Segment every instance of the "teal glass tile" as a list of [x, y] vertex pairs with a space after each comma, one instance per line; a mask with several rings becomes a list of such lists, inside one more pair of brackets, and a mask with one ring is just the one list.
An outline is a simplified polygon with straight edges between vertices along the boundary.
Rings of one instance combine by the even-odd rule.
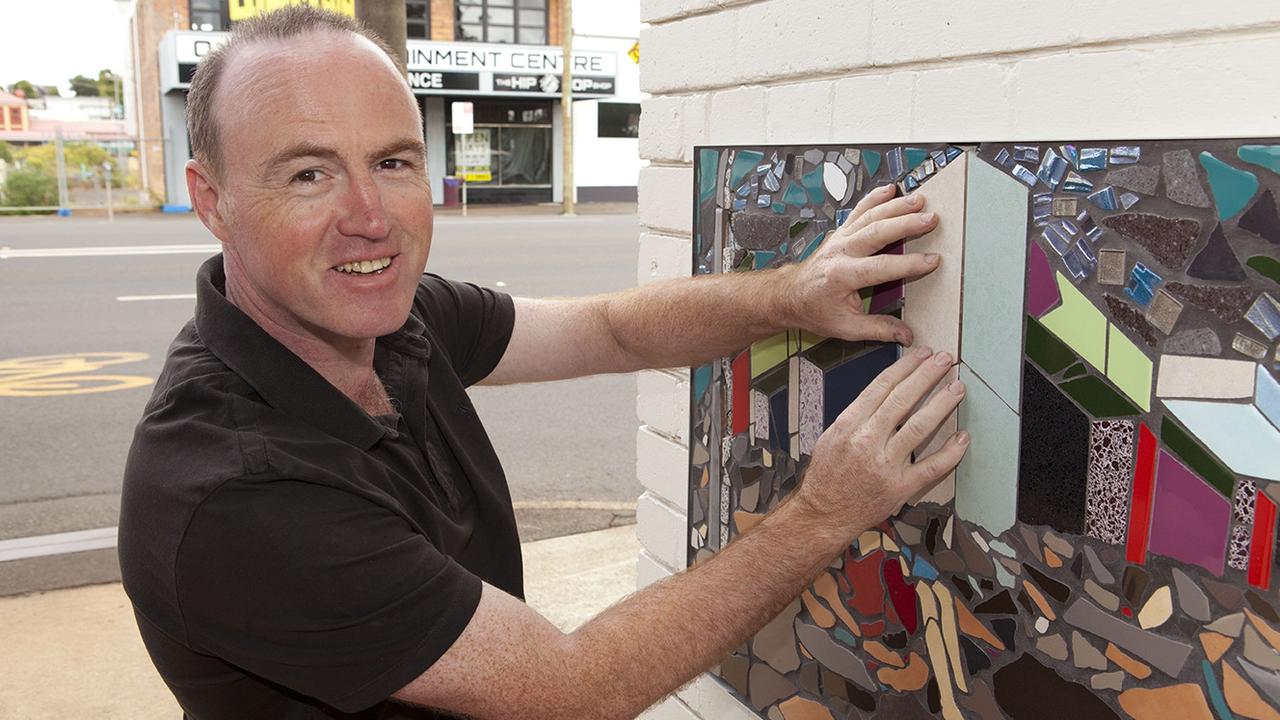
[[874, 177], [880, 167], [882, 159], [882, 155], [879, 151], [865, 150], [862, 154], [863, 159], [867, 169], [868, 177]]
[[793, 180], [788, 186], [783, 196], [783, 201], [787, 204], [797, 207], [804, 207], [808, 202], [808, 196], [802, 184]]
[[823, 169], [819, 166], [804, 176], [802, 182], [804, 188], [808, 191], [809, 201], [816, 204], [821, 203], [824, 199]]
[[812, 240], [809, 243], [797, 257], [797, 261], [803, 261], [809, 257], [821, 244], [827, 235], [825, 232]]
[[719, 160], [719, 151], [712, 149], [702, 149], [699, 153], [699, 183], [700, 201], [704, 202], [713, 196], [716, 183]]
[[1020, 407], [1023, 298], [1026, 271], [1028, 191], [1025, 186], [985, 162], [969, 162], [967, 171], [965, 238], [981, 238], [981, 242], [965, 242], [963, 265], [969, 281], [963, 284], [961, 359], [1011, 407]]
[[1206, 172], [1220, 220], [1225, 220], [1234, 216], [1243, 210], [1258, 189], [1258, 179], [1253, 173], [1232, 167], [1206, 151], [1200, 153], [1199, 159]]
[[998, 535], [1013, 526], [1016, 516], [1019, 461], [1020, 417], [962, 362], [959, 367], [959, 379], [966, 384], [967, 392], [958, 412], [958, 426], [970, 434], [970, 446], [956, 473], [955, 511], [959, 517], [979, 525], [993, 535]]
[[702, 397], [709, 385], [712, 373], [712, 368], [711, 364], [705, 364], [694, 369], [693, 376], [694, 403], [697, 403]]
[[1280, 173], [1280, 145], [1243, 145], [1238, 148], [1237, 154], [1240, 160], [1245, 162], [1263, 167], [1273, 172]]
[[730, 187], [735, 188], [739, 187], [749, 174], [757, 168], [764, 156], [762, 152], [754, 151], [738, 151], [734, 159], [733, 165], [731, 170]]
[[908, 172], [918, 167], [928, 156], [928, 151], [924, 149], [909, 147], [905, 149], [905, 158]]

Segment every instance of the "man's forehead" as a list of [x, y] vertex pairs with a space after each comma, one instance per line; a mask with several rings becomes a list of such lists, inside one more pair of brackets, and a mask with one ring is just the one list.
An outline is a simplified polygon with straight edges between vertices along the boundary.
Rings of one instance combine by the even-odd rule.
[[[294, 81], [299, 75], [321, 73], [334, 78], [357, 70], [368, 71], [382, 69], [392, 78], [398, 77], [398, 72], [383, 52], [366, 38], [354, 34], [325, 28], [283, 38], [262, 38], [236, 48], [227, 63], [226, 74], [236, 85], [246, 88], [251, 85], [264, 86], [257, 89], [267, 89], [273, 86], [289, 87], [298, 85]], [[222, 83], [220, 90], [230, 89], [227, 83]]]

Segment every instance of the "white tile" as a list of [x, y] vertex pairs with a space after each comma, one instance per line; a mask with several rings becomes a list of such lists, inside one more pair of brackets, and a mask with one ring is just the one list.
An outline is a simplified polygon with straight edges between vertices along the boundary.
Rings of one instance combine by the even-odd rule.
[[1163, 398], [1222, 399], [1251, 398], [1254, 394], [1256, 364], [1250, 361], [1234, 360], [1197, 356], [1161, 355], [1159, 360], [1156, 389], [1157, 396]]

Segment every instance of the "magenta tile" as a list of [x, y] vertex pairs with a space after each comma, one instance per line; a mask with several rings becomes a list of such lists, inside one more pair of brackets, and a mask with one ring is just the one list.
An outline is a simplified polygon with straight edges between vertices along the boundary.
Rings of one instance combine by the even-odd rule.
[[1227, 546], [1232, 509], [1231, 502], [1166, 451], [1161, 450], [1158, 462], [1149, 550], [1152, 552], [1196, 564], [1217, 575], [1222, 575]]
[[1032, 239], [1028, 254], [1028, 281], [1026, 307], [1028, 313], [1037, 319], [1062, 301], [1055, 281], [1054, 274], [1047, 257], [1038, 243]]

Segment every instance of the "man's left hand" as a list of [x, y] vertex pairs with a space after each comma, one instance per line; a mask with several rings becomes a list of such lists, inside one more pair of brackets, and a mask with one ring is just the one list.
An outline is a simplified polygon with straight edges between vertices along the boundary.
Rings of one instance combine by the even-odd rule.
[[854, 340], [893, 341], [908, 347], [914, 340], [910, 328], [898, 318], [885, 314], [867, 314], [859, 291], [891, 281], [922, 276], [932, 272], [939, 266], [940, 258], [934, 254], [875, 254], [896, 242], [917, 237], [930, 231], [938, 224], [936, 214], [924, 212], [925, 198], [920, 193], [894, 199], [895, 186], [887, 185], [872, 191], [859, 202], [846, 222], [835, 231], [812, 256], [802, 263], [783, 268], [775, 302], [785, 326], [802, 328], [823, 336]]

